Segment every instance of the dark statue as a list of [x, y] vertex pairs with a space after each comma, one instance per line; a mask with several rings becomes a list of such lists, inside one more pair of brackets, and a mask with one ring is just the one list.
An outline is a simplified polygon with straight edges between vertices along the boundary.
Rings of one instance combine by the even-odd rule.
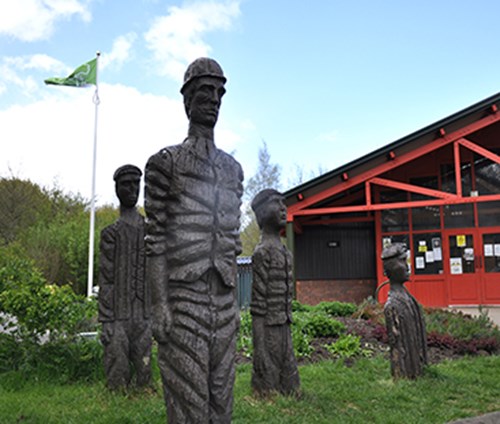
[[137, 386], [149, 386], [151, 382], [151, 357], [152, 335], [150, 292], [145, 280], [144, 218], [136, 210], [142, 172], [134, 165], [124, 165], [116, 170], [114, 176], [116, 192], [120, 202], [120, 217], [116, 222], [102, 230], [100, 241], [99, 291], [99, 320], [102, 324], [101, 340], [104, 346], [104, 366], [108, 387], [112, 389], [123, 388], [129, 385], [133, 374], [131, 370], [135, 370], [135, 382]]
[[214, 143], [214, 128], [217, 121], [226, 79], [218, 62], [208, 58], [199, 58], [188, 66], [181, 91], [189, 123], [188, 135], [182, 144], [167, 147], [150, 157], [145, 172], [146, 185], [145, 206], [147, 221], [146, 231], [147, 277], [152, 289], [153, 334], [158, 343], [158, 358], [163, 384], [169, 424], [182, 423], [231, 423], [235, 372], [236, 337], [239, 326], [239, 310], [237, 305], [236, 286], [237, 273], [236, 258], [241, 252], [239, 233], [243, 172], [239, 163], [230, 155], [218, 149]]
[[389, 279], [390, 287], [387, 301], [384, 307], [384, 312], [390, 349], [391, 371], [393, 378], [406, 378], [413, 379], [423, 374], [424, 367], [427, 363], [427, 348], [425, 323], [421, 307], [404, 286], [409, 277], [409, 271], [407, 261], [407, 250], [405, 245], [400, 243], [394, 243], [385, 248], [382, 253], [384, 271]]
[[300, 382], [297, 364], [293, 349], [291, 332], [293, 287], [292, 268], [292, 255], [282, 243], [280, 237], [280, 231], [286, 224], [287, 213], [282, 194], [272, 189], [266, 189], [257, 194], [251, 204], [261, 231], [261, 239], [254, 252], [252, 258], [253, 276], [251, 306], [253, 341], [254, 348], [253, 357], [252, 388], [258, 395], [265, 395], [271, 392], [279, 392], [283, 394], [290, 394], [297, 393], [300, 387]]

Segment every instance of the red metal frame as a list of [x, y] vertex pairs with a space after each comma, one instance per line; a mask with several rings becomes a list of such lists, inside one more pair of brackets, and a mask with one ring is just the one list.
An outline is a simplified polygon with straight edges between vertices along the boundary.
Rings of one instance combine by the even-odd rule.
[[[500, 113], [494, 113], [476, 121], [460, 129], [449, 134], [444, 133], [443, 136], [402, 156], [397, 157], [375, 168], [356, 176], [351, 177], [342, 183], [334, 185], [323, 191], [309, 197], [305, 197], [302, 201], [288, 206], [288, 221], [293, 222], [295, 216], [303, 216], [319, 214], [328, 214], [377, 210], [393, 208], [417, 207], [431, 205], [441, 205], [455, 203], [463, 203], [500, 200], [500, 195], [473, 197], [462, 197], [461, 189], [459, 144], [495, 162], [500, 163], [500, 157], [489, 151], [469, 141], [465, 137], [470, 134], [494, 123], [500, 121]], [[435, 200], [389, 204], [383, 204], [371, 205], [371, 191], [367, 189], [372, 180], [385, 173], [452, 143], [454, 142], [455, 173], [456, 181], [460, 180], [457, 186], [457, 195], [446, 193], [454, 197], [448, 197], [444, 198], [442, 194], [437, 195], [436, 191], [432, 194], [426, 194], [445, 200]], [[324, 208], [306, 209], [312, 206], [359, 184], [365, 184], [365, 196], [367, 203], [363, 206], [357, 206], [334, 208]], [[414, 186], [408, 185], [405, 189], [411, 188], [413, 192], [424, 194], [421, 190], [429, 190]], [[393, 188], [402, 183], [391, 182]], [[374, 181], [380, 183], [380, 179]]]

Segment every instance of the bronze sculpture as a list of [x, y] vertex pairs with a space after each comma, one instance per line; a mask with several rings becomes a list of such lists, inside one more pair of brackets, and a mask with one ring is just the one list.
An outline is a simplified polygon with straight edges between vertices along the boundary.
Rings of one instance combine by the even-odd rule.
[[138, 386], [149, 386], [151, 382], [151, 355], [152, 337], [150, 292], [145, 279], [144, 219], [136, 209], [142, 172], [137, 166], [125, 165], [115, 170], [114, 177], [116, 194], [120, 201], [120, 217], [116, 222], [102, 230], [100, 242], [99, 293], [99, 320], [102, 324], [101, 340], [104, 346], [104, 365], [108, 388], [112, 389], [123, 388], [130, 384], [132, 376], [131, 368], [135, 368], [135, 381]]
[[153, 334], [159, 345], [158, 358], [163, 383], [169, 423], [231, 423], [235, 369], [236, 338], [239, 325], [239, 314], [236, 295], [236, 257], [241, 251], [239, 232], [243, 174], [240, 164], [230, 155], [216, 148], [214, 141], [214, 128], [217, 121], [226, 79], [218, 62], [208, 58], [199, 58], [188, 66], [181, 91], [189, 123], [188, 136], [181, 144], [164, 148], [150, 158], [146, 166], [146, 184], [145, 207], [147, 219], [146, 231], [147, 277], [152, 289]]
[[261, 233], [261, 239], [254, 252], [252, 259], [253, 277], [251, 307], [253, 342], [254, 346], [253, 359], [252, 388], [258, 395], [265, 395], [274, 391], [284, 394], [290, 394], [297, 393], [300, 387], [300, 379], [296, 359], [294, 354], [291, 334], [293, 287], [292, 270], [292, 255], [280, 240], [280, 231], [286, 224], [286, 208], [282, 194], [272, 189], [267, 189], [258, 193], [253, 200], [251, 206], [256, 216]]
[[387, 301], [384, 307], [384, 312], [390, 349], [391, 371], [393, 378], [408, 378], [413, 379], [421, 375], [427, 362], [427, 348], [425, 323], [421, 307], [404, 286], [409, 277], [409, 273], [407, 261], [407, 250], [405, 245], [400, 243], [394, 243], [383, 249], [382, 256], [385, 274], [389, 277], [390, 288]]

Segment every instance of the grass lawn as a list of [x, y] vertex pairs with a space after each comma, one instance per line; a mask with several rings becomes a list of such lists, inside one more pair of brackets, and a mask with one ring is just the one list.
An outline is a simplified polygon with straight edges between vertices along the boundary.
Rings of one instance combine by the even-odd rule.
[[[425, 376], [417, 381], [391, 381], [388, 361], [381, 358], [357, 360], [352, 367], [347, 367], [340, 361], [328, 361], [300, 367], [303, 394], [299, 399], [277, 396], [264, 400], [254, 398], [250, 388], [251, 365], [240, 365], [237, 370], [233, 423], [342, 423], [421, 424], [444, 423], [456, 419], [500, 410], [500, 356], [487, 356], [449, 361], [430, 366]], [[166, 422], [165, 410], [160, 385], [157, 380], [158, 392], [109, 393], [102, 382], [93, 383], [55, 384], [30, 378], [22, 378], [18, 372], [0, 374], [0, 424], [26, 424], [78, 423], [93, 424], [149, 424]]]

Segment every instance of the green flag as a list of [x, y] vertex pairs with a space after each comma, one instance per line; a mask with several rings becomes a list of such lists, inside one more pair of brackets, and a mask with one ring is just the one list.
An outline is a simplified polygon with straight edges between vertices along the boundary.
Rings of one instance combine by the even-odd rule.
[[55, 77], [46, 79], [43, 81], [47, 84], [69, 86], [80, 87], [84, 87], [90, 85], [96, 85], [96, 78], [97, 58], [95, 58], [90, 61], [84, 64], [79, 67], [71, 74], [65, 78], [61, 78]]

